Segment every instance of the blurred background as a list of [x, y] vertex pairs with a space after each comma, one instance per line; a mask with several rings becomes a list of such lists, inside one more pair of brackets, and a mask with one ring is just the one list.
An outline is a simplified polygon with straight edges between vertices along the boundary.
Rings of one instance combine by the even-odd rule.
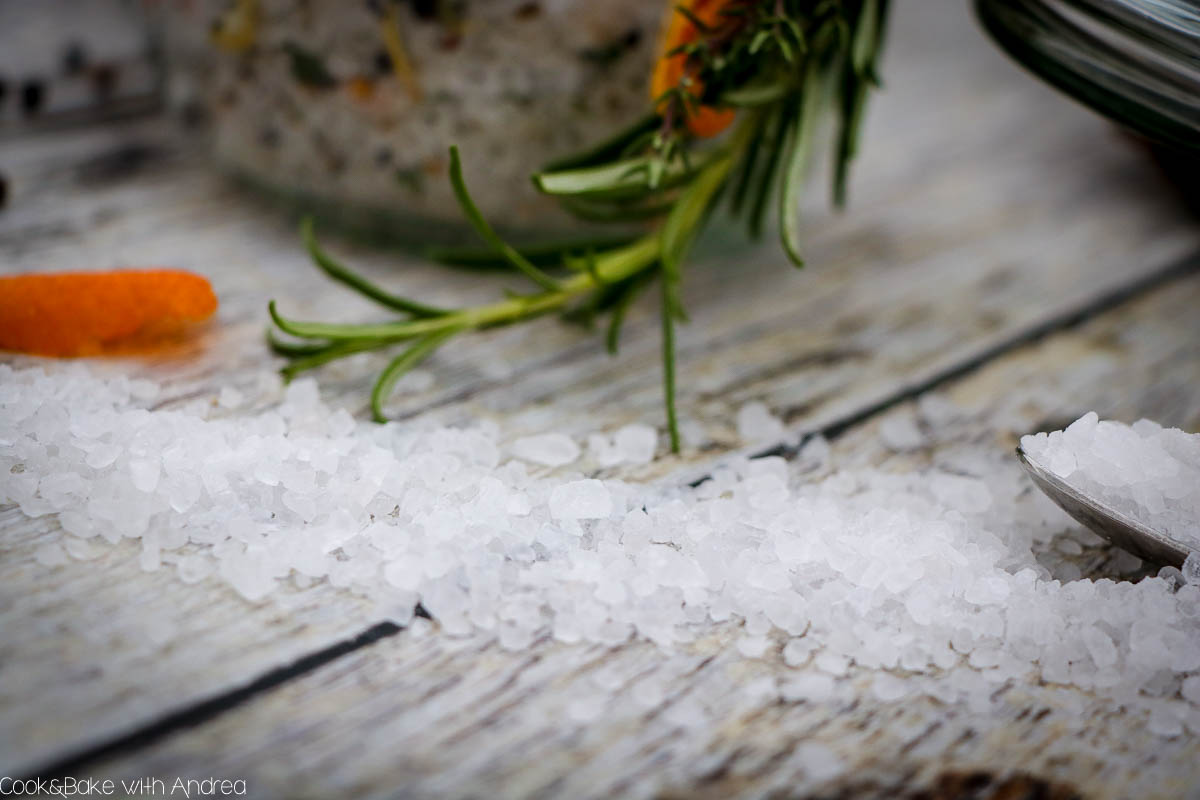
[[[455, 238], [457, 210], [445, 184], [445, 141], [457, 141], [465, 150], [487, 154], [486, 169], [467, 161], [468, 183], [477, 187], [480, 204], [503, 226], [514, 229], [571, 227], [555, 207], [526, 189], [526, 176], [549, 157], [574, 150], [635, 120], [644, 108], [645, 82], [662, 9], [640, 0], [613, 0], [592, 4], [498, 0], [470, 5], [462, 0], [366, 0], [344, 3], [303, 0], [0, 0], [0, 137], [146, 114], [171, 113], [182, 126], [205, 131], [210, 151], [225, 171], [281, 199], [313, 208], [351, 228], [385, 230], [402, 238]], [[1174, 180], [1196, 198], [1195, 154], [1200, 148], [1200, 9], [1182, 0], [975, 0], [976, 17], [993, 41], [1030, 72], [1149, 143]]]
[[0, 0], [0, 129], [5, 135], [57, 126], [84, 124], [127, 114], [150, 113], [162, 107], [164, 66], [160, 29], [146, 12], [148, 4], [126, 0]]

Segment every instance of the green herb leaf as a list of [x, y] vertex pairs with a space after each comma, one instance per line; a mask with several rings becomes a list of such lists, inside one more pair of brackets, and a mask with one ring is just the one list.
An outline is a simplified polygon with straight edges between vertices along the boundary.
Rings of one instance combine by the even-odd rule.
[[807, 66], [798, 121], [791, 132], [786, 151], [786, 171], [780, 195], [780, 227], [781, 239], [785, 252], [796, 267], [803, 267], [804, 263], [801, 253], [798, 210], [803, 183], [808, 169], [812, 147], [824, 100], [824, 90], [821, 71], [817, 59], [810, 55]]
[[780, 109], [772, 118], [763, 135], [768, 141], [763, 146], [767, 154], [767, 159], [756, 185], [753, 203], [748, 213], [747, 226], [749, 235], [754, 239], [761, 238], [772, 190], [778, 180], [777, 176], [790, 131], [794, 123], [795, 97], [790, 95], [782, 103]]
[[411, 314], [417, 317], [434, 317], [448, 314], [447, 310], [417, 302], [389, 293], [341, 264], [322, 250], [316, 240], [313, 219], [307, 216], [301, 222], [301, 236], [305, 246], [315, 264], [331, 278], [345, 285], [370, 299], [387, 307]]
[[396, 341], [383, 338], [348, 340], [327, 345], [303, 357], [295, 358], [281, 369], [281, 373], [288, 382], [300, 373], [323, 365], [332, 361], [358, 353], [378, 349]]
[[331, 89], [338, 85], [337, 79], [332, 76], [325, 65], [324, 61], [316, 54], [291, 41], [285, 41], [282, 46], [284, 51], [289, 57], [291, 74], [299, 82], [314, 89]]
[[414, 337], [446, 327], [449, 316], [445, 317], [387, 323], [356, 325], [306, 322], [291, 320], [284, 317], [278, 312], [275, 301], [271, 300], [268, 306], [268, 311], [276, 326], [285, 333], [301, 338], [341, 341], [352, 339], [391, 339], [396, 340]]
[[469, 194], [463, 178], [461, 163], [457, 147], [453, 145], [450, 149], [450, 179], [456, 197], [465, 215], [480, 236], [511, 264], [537, 284], [548, 291], [556, 291], [559, 287], [558, 282], [530, 262], [511, 246], [502, 240], [483, 216]]
[[291, 358], [306, 357], [322, 351], [330, 346], [329, 342], [319, 343], [304, 342], [300, 343], [287, 342], [276, 337], [273, 331], [268, 329], [266, 333], [267, 342], [272, 351], [279, 355]]
[[546, 173], [574, 170], [606, 163], [624, 156], [630, 146], [655, 130], [661, 123], [659, 115], [653, 112], [641, 118], [631, 125], [615, 134], [608, 139], [577, 153], [547, 163], [539, 172]]
[[695, 172], [680, 160], [664, 161], [660, 156], [650, 155], [620, 161], [604, 165], [558, 172], [540, 173], [533, 176], [534, 186], [546, 195], [622, 199], [639, 198], [651, 193], [672, 188], [686, 182]]
[[786, 95], [792, 89], [784, 82], [771, 82], [747, 86], [725, 92], [720, 96], [721, 104], [725, 106], [744, 108], [754, 108], [775, 103]]
[[664, 277], [664, 290], [673, 315], [682, 319], [684, 315], [679, 295], [682, 262], [699, 231], [717, 193], [721, 187], [733, 164], [732, 154], [726, 154], [719, 158], [712, 160], [684, 190], [665, 222], [660, 236], [661, 244], [661, 260]]
[[372, 390], [371, 399], [372, 414], [376, 422], [386, 422], [387, 418], [383, 411], [383, 404], [390, 395], [400, 377], [418, 365], [448, 339], [460, 332], [462, 328], [451, 328], [421, 337], [401, 354], [391, 361], [380, 376]]

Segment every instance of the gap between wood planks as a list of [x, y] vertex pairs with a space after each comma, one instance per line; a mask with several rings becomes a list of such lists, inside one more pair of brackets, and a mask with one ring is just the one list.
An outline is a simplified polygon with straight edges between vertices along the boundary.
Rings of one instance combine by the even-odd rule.
[[[199, 726], [287, 683], [317, 670], [349, 654], [401, 633], [405, 628], [390, 622], [381, 622], [352, 637], [302, 657], [289, 664], [270, 670], [244, 685], [192, 704], [147, 723], [126, 734], [115, 737], [29, 771], [26, 777], [46, 779], [78, 774], [92, 763], [142, 749], [175, 732]], [[1000, 356], [1063, 331], [1068, 330], [1165, 285], [1200, 271], [1200, 251], [1127, 284], [1116, 288], [1073, 310], [1065, 311], [1025, 330], [1017, 333], [959, 364], [948, 367], [906, 388], [902, 388], [877, 401], [814, 430], [805, 432], [795, 444], [781, 444], [754, 452], [750, 458], [773, 456], [794, 457], [804, 443], [819, 435], [833, 439], [898, 405], [974, 372]], [[415, 615], [428, 619], [432, 617], [418, 604]], [[704, 475], [689, 482], [694, 488], [709, 478]]]

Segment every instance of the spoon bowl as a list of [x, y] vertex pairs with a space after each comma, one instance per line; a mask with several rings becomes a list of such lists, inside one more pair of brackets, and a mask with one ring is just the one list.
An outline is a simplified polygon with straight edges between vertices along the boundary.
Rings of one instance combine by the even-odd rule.
[[1181, 567], [1191, 551], [1188, 547], [1094, 498], [1081, 493], [1057, 475], [1029, 457], [1019, 446], [1017, 454], [1023, 467], [1041, 491], [1072, 517], [1101, 537], [1151, 563]]

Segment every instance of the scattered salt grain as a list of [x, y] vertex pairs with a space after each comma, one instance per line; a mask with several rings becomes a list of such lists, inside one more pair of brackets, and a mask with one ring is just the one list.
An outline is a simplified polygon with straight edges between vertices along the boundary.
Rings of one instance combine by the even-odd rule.
[[917, 402], [917, 412], [922, 421], [932, 428], [939, 428], [958, 419], [963, 415], [961, 409], [943, 395], [937, 392], [926, 392], [920, 396]]
[[35, 551], [34, 556], [37, 563], [49, 567], [58, 566], [68, 562], [67, 554], [59, 543], [55, 542], [51, 542], [39, 546]]
[[1067, 555], [1078, 555], [1083, 552], [1083, 548], [1079, 542], [1069, 537], [1060, 537], [1054, 541], [1056, 549]]
[[602, 481], [594, 479], [585, 479], [556, 486], [550, 492], [548, 508], [551, 516], [559, 520], [603, 519], [612, 513], [612, 497]]
[[666, 696], [665, 688], [658, 679], [651, 677], [639, 681], [632, 686], [631, 695], [633, 700], [640, 708], [652, 708], [662, 703]]
[[887, 416], [880, 424], [879, 433], [881, 439], [886, 447], [895, 452], [901, 452], [919, 449], [924, 444], [925, 439], [912, 415], [899, 412]]
[[749, 658], [760, 658], [766, 651], [770, 644], [769, 637], [759, 635], [759, 636], [750, 635], [741, 637], [737, 642], [737, 649], [743, 655]]
[[907, 696], [912, 690], [910, 683], [895, 675], [885, 672], [881, 672], [876, 675], [872, 684], [872, 692], [876, 698], [885, 703], [895, 702]]
[[621, 427], [613, 436], [596, 433], [588, 436], [588, 452], [598, 466], [606, 468], [622, 464], [645, 464], [653, 459], [657, 447], [658, 435], [654, 428], [646, 425], [635, 424]]
[[809, 778], [818, 783], [829, 780], [841, 774], [845, 769], [845, 764], [829, 747], [815, 742], [802, 742], [794, 750], [793, 757], [800, 765]]
[[1200, 707], [1200, 675], [1187, 677], [1182, 683], [1181, 692], [1183, 698]]
[[785, 433], [785, 427], [782, 421], [771, 413], [764, 403], [756, 401], [744, 404], [738, 411], [736, 418], [736, 426], [739, 437], [747, 443], [756, 444], [772, 442], [782, 439]]
[[415, 639], [420, 639], [425, 638], [433, 632], [433, 625], [431, 621], [421, 617], [417, 617], [412, 620], [406, 628], [406, 632], [409, 637]]
[[801, 666], [806, 663], [811, 657], [815, 645], [810, 639], [797, 637], [790, 640], [783, 648], [782, 654], [784, 661], [788, 666], [795, 667]]
[[64, 544], [66, 552], [73, 558], [79, 560], [94, 560], [104, 554], [105, 550], [100, 545], [87, 540], [71, 537], [67, 537]]
[[197, 583], [210, 575], [213, 571], [210, 559], [196, 555], [181, 557], [175, 566], [181, 581], [190, 584]]
[[574, 699], [567, 707], [567, 716], [571, 719], [578, 722], [591, 722], [602, 716], [609, 700], [604, 694], [599, 694]]
[[225, 386], [220, 390], [217, 402], [220, 407], [226, 409], [237, 409], [243, 405], [245, 398], [243, 394], [235, 388], [231, 386]]
[[836, 682], [833, 677], [819, 672], [809, 672], [796, 677], [785, 680], [781, 685], [780, 689], [783, 699], [790, 702], [797, 702], [804, 701], [816, 703], [826, 702], [834, 698], [836, 691]]
[[1185, 582], [1191, 585], [1195, 585], [1200, 586], [1200, 551], [1192, 551], [1187, 557], [1181, 568], [1181, 572]]
[[525, 461], [540, 465], [554, 467], [567, 465], [577, 460], [581, 453], [580, 447], [567, 435], [556, 433], [548, 433], [519, 438], [512, 443], [511, 450], [514, 456]]
[[654, 428], [646, 425], [635, 424], [622, 427], [614, 435], [614, 442], [616, 453], [624, 463], [637, 464], [644, 464], [650, 462], [653, 458], [657, 447], [658, 435]]

